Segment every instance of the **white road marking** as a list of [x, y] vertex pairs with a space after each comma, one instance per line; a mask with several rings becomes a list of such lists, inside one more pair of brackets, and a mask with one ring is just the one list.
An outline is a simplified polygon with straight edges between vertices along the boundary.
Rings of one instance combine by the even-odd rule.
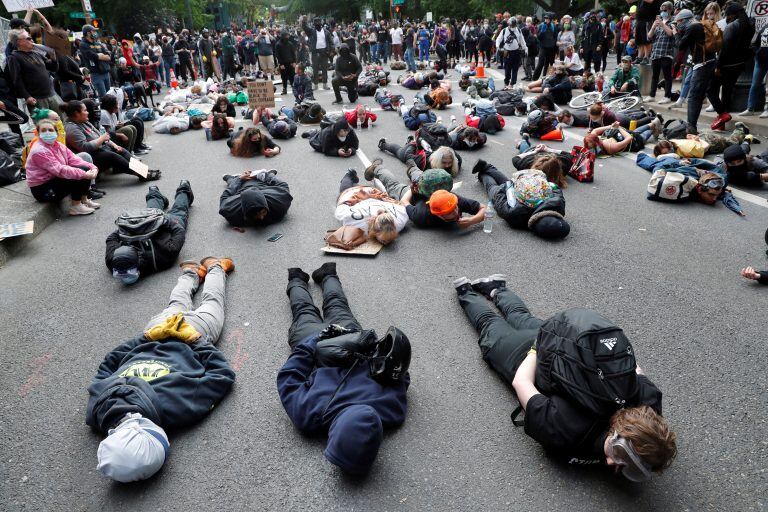
[[367, 167], [372, 163], [361, 149], [356, 150], [356, 154], [364, 166]]

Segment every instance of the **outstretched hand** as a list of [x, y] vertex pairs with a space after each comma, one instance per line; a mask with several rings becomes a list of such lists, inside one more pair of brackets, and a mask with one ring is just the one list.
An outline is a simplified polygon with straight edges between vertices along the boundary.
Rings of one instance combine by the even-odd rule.
[[742, 277], [752, 280], [757, 280], [760, 278], [760, 274], [752, 267], [745, 267], [747, 268], [742, 268], [740, 274], [741, 272]]

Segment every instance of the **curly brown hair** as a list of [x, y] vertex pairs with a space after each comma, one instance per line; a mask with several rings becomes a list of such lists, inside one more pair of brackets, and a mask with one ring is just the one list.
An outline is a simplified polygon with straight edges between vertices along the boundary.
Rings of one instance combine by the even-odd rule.
[[670, 429], [666, 420], [647, 405], [618, 410], [612, 417], [610, 423], [610, 429], [626, 440], [630, 441], [635, 451], [651, 468], [655, 472], [659, 473], [670, 466], [677, 453], [676, 434]]

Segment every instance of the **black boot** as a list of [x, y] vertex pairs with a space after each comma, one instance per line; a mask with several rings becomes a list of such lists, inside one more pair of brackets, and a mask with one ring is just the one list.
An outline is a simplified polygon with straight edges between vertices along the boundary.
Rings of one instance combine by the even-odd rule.
[[167, 197], [166, 197], [162, 194], [157, 186], [149, 186], [147, 197], [158, 195], [162, 198], [163, 202], [163, 210], [167, 209], [169, 205], [169, 201]]
[[187, 194], [189, 199], [189, 205], [191, 206], [194, 200], [194, 195], [192, 191], [190, 182], [187, 180], [181, 180], [178, 187], [177, 186], [176, 194], [183, 192]]
[[310, 276], [301, 269], [296, 267], [297, 268], [288, 268], [288, 278], [289, 282], [295, 279], [299, 279], [308, 284]]
[[312, 278], [314, 282], [321, 285], [324, 279], [329, 276], [337, 276], [336, 269], [336, 262], [329, 262], [324, 264], [319, 268], [312, 273]]

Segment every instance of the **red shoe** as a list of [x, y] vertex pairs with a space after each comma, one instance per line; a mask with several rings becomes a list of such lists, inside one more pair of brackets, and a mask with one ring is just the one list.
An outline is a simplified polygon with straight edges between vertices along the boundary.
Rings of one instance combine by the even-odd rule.
[[724, 131], [725, 129], [726, 123], [732, 119], [732, 117], [729, 113], [725, 112], [726, 113], [721, 114], [713, 121], [711, 125], [711, 129], [717, 131]]

